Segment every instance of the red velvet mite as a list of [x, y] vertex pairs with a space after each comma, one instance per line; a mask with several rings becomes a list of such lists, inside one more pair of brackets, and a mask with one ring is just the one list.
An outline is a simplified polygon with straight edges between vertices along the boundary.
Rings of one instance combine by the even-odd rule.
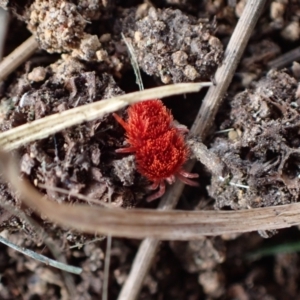
[[122, 148], [115, 151], [119, 153], [135, 153], [137, 164], [137, 170], [153, 184], [149, 188], [153, 190], [159, 189], [158, 191], [147, 198], [147, 201], [152, 201], [162, 196], [165, 191], [165, 181], [172, 185], [175, 181], [175, 176], [185, 183], [196, 187], [199, 184], [188, 178], [197, 178], [198, 174], [189, 173], [183, 170], [182, 167], [188, 157], [188, 149], [185, 143], [182, 132], [183, 130], [175, 126], [172, 114], [164, 105], [161, 100], [147, 100], [133, 105], [128, 108], [128, 118], [126, 122], [116, 114], [113, 114], [115, 118], [122, 126], [126, 132], [126, 141], [131, 145], [127, 148]]

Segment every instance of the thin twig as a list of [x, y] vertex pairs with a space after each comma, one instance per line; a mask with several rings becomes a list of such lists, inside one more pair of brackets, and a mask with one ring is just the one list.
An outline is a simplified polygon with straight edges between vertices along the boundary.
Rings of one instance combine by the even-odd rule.
[[134, 50], [130, 42], [128, 42], [126, 38], [122, 32], [121, 35], [126, 45], [128, 50], [131, 63], [132, 66], [135, 74], [136, 80], [137, 85], [139, 86], [139, 91], [144, 90], [140, 69], [138, 63]]
[[112, 236], [108, 234], [107, 239], [106, 249], [105, 258], [104, 270], [103, 281], [102, 300], [107, 300], [108, 298], [108, 292], [109, 280], [109, 276], [110, 262], [111, 254]]
[[195, 92], [197, 92], [203, 87], [212, 85], [209, 81], [205, 83], [184, 83], [165, 86], [132, 93], [96, 102], [71, 109], [33, 121], [4, 132], [0, 132], [0, 145], [3, 150], [10, 151], [20, 147], [30, 142], [45, 138], [49, 136], [74, 125], [77, 125], [86, 121], [91, 121], [104, 116], [106, 114], [111, 113], [128, 105], [141, 101], [151, 99], [161, 98], [173, 95]]
[[62, 194], [66, 194], [66, 195], [75, 197], [76, 198], [84, 201], [90, 204], [91, 203], [92, 203], [106, 207], [116, 207], [109, 203], [107, 203], [101, 200], [97, 200], [86, 196], [82, 194], [61, 188], [49, 186], [44, 184], [37, 184], [37, 186], [43, 189], [44, 189], [57, 192]]
[[300, 47], [298, 47], [284, 54], [273, 60], [268, 63], [268, 68], [273, 68], [280, 69], [288, 66], [294, 62], [295, 61], [299, 61], [300, 59]]
[[[191, 132], [192, 135], [198, 135], [204, 140], [209, 129], [214, 121], [216, 113], [232, 79], [237, 66], [255, 26], [265, 4], [266, 0], [248, 0], [241, 17], [238, 22], [226, 50], [223, 63], [218, 69], [215, 76], [216, 86], [211, 86], [203, 101], [202, 105], [192, 127]], [[141, 244], [128, 277], [118, 297], [118, 300], [132, 300], [137, 299], [144, 280], [151, 266], [160, 242], [152, 238], [147, 238]], [[175, 207], [182, 192], [184, 185], [180, 182], [176, 182], [173, 187], [169, 190], [160, 202], [159, 209], [171, 209]], [[190, 162], [186, 169], [191, 170], [194, 162]]]
[[7, 30], [9, 17], [8, 16], [8, 12], [3, 9], [0, 6], [0, 61], [2, 60], [3, 50], [4, 50], [4, 46]]
[[102, 241], [107, 238], [105, 237], [107, 236], [101, 236], [103, 237], [96, 238], [87, 242], [82, 243], [78, 243], [69, 247], [69, 249], [73, 249], [76, 248], [81, 249], [83, 246], [98, 242], [98, 241]]
[[47, 257], [30, 250], [22, 248], [12, 243], [6, 239], [0, 236], [0, 242], [8, 246], [17, 251], [21, 252], [21, 253], [30, 257], [36, 260], [51, 266], [62, 270], [68, 272], [79, 275], [82, 271], [82, 269], [78, 267], [67, 265], [63, 263], [47, 258]]
[[38, 44], [36, 41], [34, 36], [32, 36], [29, 38], [11, 53], [6, 57], [4, 59], [0, 64], [0, 81], [2, 81], [31, 56], [38, 48]]
[[219, 177], [225, 177], [228, 175], [228, 171], [226, 166], [224, 162], [220, 159], [221, 158], [208, 149], [206, 145], [205, 145], [196, 138], [192, 138], [187, 140], [187, 144], [192, 153], [198, 161], [200, 161], [210, 172], [210, 173], [215, 175]]
[[[109, 277], [110, 261], [111, 255], [112, 237], [111, 235], [108, 235], [107, 238], [105, 258], [104, 265], [103, 285], [102, 292], [102, 300], [107, 300], [108, 298]], [[112, 193], [110, 191], [109, 196], [109, 204], [111, 204]]]
[[60, 226], [67, 227], [73, 230], [93, 234], [101, 234], [119, 237], [134, 238], [139, 239], [147, 237], [163, 240], [192, 240], [202, 239], [202, 235], [215, 236], [227, 233], [247, 232], [261, 230], [268, 230], [286, 228], [300, 224], [300, 203], [296, 203], [285, 205], [235, 211], [191, 211], [169, 210], [136, 209], [128, 210], [117, 208], [110, 209], [97, 207], [92, 207], [88, 205], [71, 205], [62, 203], [58, 203], [54, 200], [49, 200], [34, 187], [25, 179], [21, 179], [17, 170], [16, 161], [9, 155], [1, 153], [0, 157], [1, 167], [5, 169], [5, 175], [10, 183], [12, 189], [16, 192], [18, 192], [24, 203], [40, 214], [47, 217], [50, 221]]

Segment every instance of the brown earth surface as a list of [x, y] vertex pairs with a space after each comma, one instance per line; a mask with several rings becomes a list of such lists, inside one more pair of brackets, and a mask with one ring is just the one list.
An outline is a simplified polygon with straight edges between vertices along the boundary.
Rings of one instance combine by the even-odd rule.
[[[245, 5], [245, 1], [206, 0], [200, 1], [189, 0], [139, 1], [50, 0], [0, 1], [0, 5], [12, 12], [4, 52], [6, 56], [32, 34], [36, 36], [40, 49], [0, 85], [1, 131], [85, 104], [138, 90], [130, 59], [121, 32], [131, 44], [142, 72], [142, 77], [145, 88], [174, 83], [213, 80], [216, 69], [222, 62], [224, 51]], [[186, 187], [181, 197], [178, 208], [186, 210], [233, 209], [247, 209], [299, 202], [300, 180], [300, 55], [295, 61], [291, 60], [275, 69], [274, 59], [298, 47], [300, 39], [300, 2], [296, 0], [268, 0], [250, 40], [206, 142], [209, 149], [222, 159], [230, 173], [229, 182], [211, 174], [198, 162], [193, 171], [199, 174], [199, 187]], [[300, 299], [299, 247], [296, 243], [300, 235], [298, 227], [284, 230], [222, 236], [187, 242], [163, 242], [143, 286], [139, 299], [250, 299]], [[30, 143], [18, 150], [22, 175], [27, 178], [42, 192], [59, 203], [84, 203], [75, 197], [63, 194], [53, 189], [57, 187], [86, 196], [97, 201], [111, 201], [114, 205], [125, 208], [142, 207], [155, 208], [157, 202], [146, 203], [149, 182], [136, 171], [134, 156], [119, 154], [114, 151], [125, 146], [124, 131], [110, 114], [103, 118], [67, 129], [46, 139]], [[1, 201], [24, 213], [38, 224], [54, 242], [70, 264], [83, 268], [82, 275], [71, 275], [76, 296], [71, 299], [99, 299], [102, 294], [106, 237], [87, 235], [61, 228], [23, 206], [19, 195], [11, 191], [9, 184], [0, 180]], [[66, 279], [61, 272], [31, 259], [1, 244], [0, 259], [0, 299], [68, 299]], [[45, 245], [43, 238], [28, 221], [0, 207], [0, 234], [16, 244], [50, 257], [51, 253]], [[114, 238], [112, 243], [109, 282], [109, 299], [116, 299], [129, 271], [140, 241]], [[163, 101], [179, 123], [190, 127], [199, 109], [204, 93], [168, 98]], [[126, 109], [118, 114], [126, 118]]]

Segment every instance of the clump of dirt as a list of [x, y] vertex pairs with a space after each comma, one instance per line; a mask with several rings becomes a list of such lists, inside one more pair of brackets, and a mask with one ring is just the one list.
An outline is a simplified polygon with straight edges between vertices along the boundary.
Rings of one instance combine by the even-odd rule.
[[189, 273], [199, 273], [199, 282], [202, 286], [206, 294], [215, 298], [221, 296], [224, 292], [224, 280], [219, 271], [217, 271], [219, 265], [225, 261], [226, 255], [224, 243], [221, 238], [214, 239], [203, 237], [203, 239], [198, 241], [180, 242], [171, 242], [170, 245], [172, 250], [184, 268]]
[[227, 138], [217, 137], [212, 144], [211, 150], [220, 156], [227, 165], [232, 175], [228, 178], [221, 178], [213, 175], [211, 184], [208, 189], [210, 196], [215, 199], [215, 208], [221, 208], [228, 206], [234, 209], [269, 206], [289, 203], [299, 201], [300, 183], [299, 174], [300, 150], [299, 152], [300, 140], [299, 130], [300, 124], [300, 111], [299, 107], [300, 101], [298, 81], [283, 71], [277, 71], [271, 70], [266, 77], [257, 82], [255, 88], [238, 94], [231, 102], [230, 122], [226, 121], [221, 129], [232, 128]]
[[51, 53], [54, 52], [62, 52], [69, 51], [79, 45], [81, 40], [84, 39], [84, 29], [87, 23], [85, 16], [80, 14], [77, 10], [76, 5], [70, 2], [62, 1], [35, 1], [30, 7], [29, 14], [28, 27], [32, 32], [36, 32], [36, 35], [42, 48]]
[[[114, 2], [86, 0], [71, 1], [59, 0], [53, 0], [49, 1], [41, 0], [32, 1], [32, 0], [21, 6], [17, 1], [10, 1], [4, 4], [0, 3], [3, 7], [8, 8], [13, 11], [18, 18], [27, 23], [27, 27], [36, 38], [40, 48], [45, 50], [49, 53], [67, 53], [78, 59], [86, 61], [90, 61], [99, 63], [99, 67], [104, 71], [109, 71], [117, 73], [129, 64], [125, 47], [121, 45], [120, 36], [120, 31], [114, 32], [115, 26], [109, 26], [117, 22], [122, 18], [118, 11], [114, 12], [119, 16], [113, 19], [112, 14], [114, 7]], [[98, 22], [99, 26], [93, 26], [93, 22]], [[122, 75], [118, 74], [119, 78]]]
[[57, 0], [53, 1], [35, 0], [32, 4], [27, 12], [28, 16], [28, 29], [35, 34], [41, 48], [46, 50], [50, 53], [57, 52], [69, 52], [73, 51], [73, 55], [88, 61], [97, 59], [97, 51], [101, 51], [101, 43], [97, 35], [92, 35], [86, 32], [86, 28], [87, 24], [100, 18], [102, 11], [106, 9], [106, 5], [100, 1], [77, 1], [77, 3], [73, 3], [68, 1]]
[[151, 7], [145, 17], [136, 22], [135, 28], [132, 39], [132, 44], [140, 66], [145, 73], [159, 77], [163, 83], [178, 82], [185, 82], [199, 80], [209, 80], [212, 75], [221, 61], [223, 52], [223, 46], [219, 39], [212, 35], [217, 25], [208, 22], [204, 22], [194, 17], [183, 14], [180, 10], [166, 9], [161, 10]]

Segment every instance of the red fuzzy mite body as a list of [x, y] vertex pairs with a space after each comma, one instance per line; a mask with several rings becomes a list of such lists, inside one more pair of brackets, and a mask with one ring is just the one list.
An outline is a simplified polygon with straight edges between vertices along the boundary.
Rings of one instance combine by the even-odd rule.
[[138, 171], [144, 176], [154, 183], [149, 188], [154, 190], [158, 188], [160, 190], [146, 199], [151, 201], [160, 197], [165, 193], [165, 180], [170, 184], [174, 183], [176, 176], [187, 184], [195, 186], [199, 184], [187, 178], [197, 178], [199, 174], [193, 174], [183, 171], [182, 166], [188, 158], [188, 149], [185, 143], [182, 133], [182, 129], [177, 128], [173, 123], [173, 117], [171, 113], [163, 104], [161, 100], [147, 100], [130, 106], [128, 110], [128, 118], [126, 122], [116, 114], [113, 114], [117, 121], [122, 125], [126, 132], [126, 139], [130, 146], [127, 148], [118, 149], [117, 152], [122, 153], [130, 153], [134, 152], [136, 157]]

